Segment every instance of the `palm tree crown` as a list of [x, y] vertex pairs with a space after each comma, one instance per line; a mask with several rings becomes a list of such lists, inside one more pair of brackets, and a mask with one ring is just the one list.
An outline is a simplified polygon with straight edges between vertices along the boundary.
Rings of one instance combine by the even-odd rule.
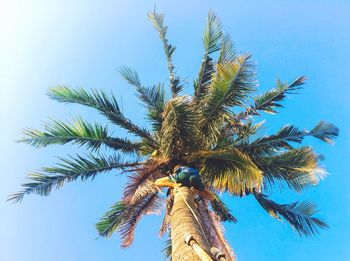
[[[172, 194], [168, 193], [165, 202], [154, 183], [158, 178], [169, 176], [177, 164], [198, 168], [204, 184], [214, 192], [226, 192], [233, 196], [243, 197], [251, 194], [264, 209], [273, 217], [279, 220], [284, 219], [301, 235], [309, 236], [318, 233], [319, 229], [328, 227], [325, 222], [313, 216], [318, 212], [315, 205], [308, 201], [280, 204], [270, 200], [267, 194], [275, 186], [292, 189], [299, 192], [311, 186], [317, 185], [326, 175], [319, 163], [322, 159], [310, 146], [298, 146], [308, 135], [331, 144], [339, 131], [337, 127], [323, 120], [310, 130], [301, 129], [291, 125], [283, 126], [277, 133], [258, 138], [257, 133], [264, 122], [255, 122], [264, 113], [276, 114], [286, 96], [302, 88], [306, 77], [299, 77], [290, 83], [277, 80], [274, 88], [260, 95], [255, 95], [257, 84], [254, 65], [251, 55], [237, 53], [229, 35], [223, 33], [220, 21], [214, 13], [209, 13], [203, 37], [204, 53], [198, 76], [194, 81], [194, 95], [180, 95], [185, 84], [177, 75], [172, 60], [175, 47], [167, 41], [167, 28], [163, 22], [163, 15], [152, 11], [147, 16], [158, 32], [163, 45], [169, 72], [169, 84], [172, 97], [167, 97], [164, 83], [147, 86], [142, 85], [138, 74], [130, 67], [120, 67], [120, 73], [127, 82], [135, 87], [138, 96], [147, 110], [147, 118], [150, 122], [149, 129], [139, 127], [124, 115], [114, 95], [101, 90], [87, 90], [60, 86], [50, 89], [48, 96], [58, 102], [80, 104], [97, 110], [112, 123], [135, 135], [137, 139], [129, 139], [111, 136], [107, 127], [96, 123], [92, 124], [78, 117], [68, 124], [55, 119], [46, 123], [43, 131], [27, 128], [21, 141], [37, 147], [45, 147], [52, 144], [74, 143], [91, 151], [88, 155], [62, 158], [56, 166], [43, 168], [40, 172], [29, 173], [29, 181], [23, 184], [23, 189], [17, 193], [10, 196], [9, 201], [20, 202], [24, 195], [34, 193], [47, 196], [52, 190], [60, 188], [66, 183], [79, 179], [83, 180], [92, 179], [101, 173], [118, 169], [123, 173], [130, 173], [121, 200], [115, 203], [102, 217], [96, 227], [101, 236], [110, 236], [116, 231], [120, 233], [122, 247], [129, 246], [132, 242], [136, 225], [142, 216], [160, 212], [165, 207], [165, 214], [160, 233], [166, 232], [169, 226], [169, 215], [173, 202]], [[235, 218], [225, 204], [218, 198], [210, 205], [201, 203], [217, 222], [208, 222], [201, 216], [204, 226], [219, 226], [220, 222], [236, 222]], [[99, 149], [104, 146], [111, 149], [112, 153], [107, 155], [99, 154]]]

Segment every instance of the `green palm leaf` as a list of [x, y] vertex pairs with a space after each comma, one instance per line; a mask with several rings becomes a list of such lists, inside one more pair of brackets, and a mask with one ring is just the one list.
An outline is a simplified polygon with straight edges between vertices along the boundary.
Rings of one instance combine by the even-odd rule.
[[182, 97], [178, 97], [169, 101], [166, 106], [163, 115], [163, 125], [161, 131], [161, 144], [160, 148], [162, 152], [164, 157], [179, 157], [186, 151], [194, 151], [198, 147], [198, 143], [200, 140], [198, 135], [197, 124], [194, 119], [196, 118], [196, 113], [189, 97], [184, 96]]
[[206, 54], [211, 54], [217, 51], [219, 51], [222, 45], [221, 40], [220, 42], [222, 35], [222, 27], [220, 19], [216, 16], [214, 12], [210, 11], [207, 18], [207, 22], [206, 27], [204, 32], [203, 41], [204, 46]]
[[128, 247], [133, 242], [134, 234], [137, 225], [142, 216], [146, 215], [155, 214], [160, 215], [160, 209], [162, 206], [163, 201], [159, 197], [156, 192], [151, 194], [149, 194], [143, 198], [136, 204], [128, 207], [132, 210], [132, 214], [129, 219], [128, 219], [120, 226], [119, 231], [122, 241], [121, 247]]
[[96, 225], [96, 227], [98, 231], [101, 236], [110, 237], [117, 229], [128, 217], [129, 219], [128, 209], [128, 205], [126, 204], [122, 201], [118, 201], [102, 216], [100, 220]]
[[224, 202], [216, 195], [215, 200], [211, 202], [212, 209], [217, 216], [219, 217], [221, 222], [227, 222], [225, 221], [236, 223], [237, 221], [237, 220], [231, 213], [231, 212]]
[[279, 204], [272, 201], [262, 194], [254, 193], [255, 197], [261, 206], [273, 217], [281, 221], [280, 217], [282, 217], [298, 232], [300, 236], [304, 235], [307, 236], [311, 236], [315, 235], [319, 233], [319, 229], [323, 229], [328, 228], [328, 225], [322, 220], [313, 216], [318, 212], [315, 205], [311, 202], [306, 201], [302, 202], [296, 202], [289, 204]]
[[180, 80], [179, 78], [175, 76], [175, 72], [174, 71], [175, 67], [173, 64], [172, 60], [172, 56], [176, 48], [176, 47], [170, 44], [169, 44], [168, 40], [166, 36], [168, 28], [168, 27], [164, 25], [164, 14], [159, 14], [154, 11], [148, 13], [148, 17], [151, 22], [156, 30], [158, 31], [161, 41], [162, 41], [165, 54], [168, 63], [168, 67], [170, 80], [170, 88], [172, 92], [173, 97], [175, 97], [183, 88], [184, 87], [180, 84]]
[[98, 174], [117, 169], [125, 170], [126, 168], [136, 166], [142, 164], [137, 161], [133, 162], [123, 162], [121, 157], [117, 155], [107, 157], [102, 155], [95, 156], [91, 154], [86, 157], [78, 156], [75, 158], [71, 157], [68, 159], [60, 158], [61, 162], [57, 163], [57, 166], [53, 167], [46, 167], [41, 170], [43, 171], [30, 173], [28, 177], [30, 181], [26, 183], [22, 184], [23, 190], [10, 196], [8, 201], [19, 202], [23, 199], [24, 195], [34, 193], [44, 196], [48, 196], [53, 189], [59, 189], [67, 182], [76, 181], [79, 177], [83, 182], [90, 178], [92, 179]]
[[121, 75], [132, 85], [136, 87], [136, 91], [138, 92], [138, 96], [148, 110], [148, 115], [147, 113], [148, 118], [152, 123], [153, 126], [156, 131], [159, 131], [162, 125], [162, 114], [164, 109], [165, 103], [165, 96], [164, 87], [162, 84], [158, 84], [151, 87], [145, 87], [141, 85], [141, 82], [137, 72], [128, 67], [124, 66], [120, 70]]
[[169, 238], [164, 242], [164, 248], [160, 251], [162, 251], [164, 255], [167, 260], [172, 261], [172, 245], [170, 236], [169, 234]]
[[211, 57], [207, 56], [202, 62], [199, 74], [198, 79], [195, 80], [194, 85], [195, 91], [195, 95], [196, 97], [200, 97], [204, 96], [207, 92], [212, 79], [215, 72], [215, 65]]
[[74, 89], [67, 87], [63, 86], [59, 86], [49, 90], [49, 97], [60, 102], [67, 103], [75, 103], [80, 104], [97, 109], [99, 112], [105, 116], [112, 122], [134, 134], [139, 136], [143, 138], [155, 146], [155, 143], [148, 131], [137, 126], [124, 116], [120, 109], [115, 97], [112, 95], [108, 95], [103, 91], [92, 90], [91, 93], [88, 92], [83, 89]]
[[100, 235], [105, 237], [109, 237], [116, 231], [118, 231], [122, 240], [121, 247], [127, 247], [132, 243], [136, 226], [141, 217], [144, 215], [159, 213], [160, 204], [160, 200], [156, 193], [151, 193], [142, 198], [138, 201], [131, 204], [125, 204], [124, 202], [120, 201], [114, 204], [109, 211], [104, 214], [96, 225], [96, 227]]
[[267, 113], [274, 114], [276, 113], [275, 107], [284, 107], [280, 103], [286, 96], [288, 94], [293, 94], [297, 90], [302, 89], [301, 85], [303, 85], [307, 77], [301, 76], [294, 81], [290, 84], [281, 82], [278, 78], [276, 81], [276, 87], [254, 98], [254, 106], [250, 107], [246, 110], [245, 115], [252, 114], [257, 114], [259, 110]]
[[236, 58], [236, 52], [235, 47], [229, 34], [227, 34], [222, 36], [222, 42], [219, 56], [218, 60], [218, 64], [222, 64], [226, 63], [231, 62]]
[[209, 55], [221, 49], [222, 44], [221, 40], [222, 34], [221, 21], [213, 12], [209, 12], [207, 20], [207, 24], [204, 32], [203, 41], [204, 46], [205, 50], [200, 69], [198, 78], [195, 83], [195, 96], [199, 97], [205, 93], [208, 86], [209, 86], [212, 76], [215, 71], [215, 66], [212, 59]]
[[229, 117], [229, 109], [234, 106], [243, 106], [244, 102], [248, 96], [255, 88], [256, 84], [254, 67], [252, 62], [250, 62], [250, 55], [243, 55], [237, 57], [234, 62], [223, 64], [218, 64], [217, 73], [214, 77], [211, 84], [207, 95], [203, 101], [201, 107], [202, 112], [201, 114], [200, 125], [204, 134], [216, 140], [216, 138], [219, 131], [219, 127], [225, 117]]
[[85, 145], [89, 148], [95, 150], [99, 149], [102, 145], [106, 145], [107, 147], [125, 152], [134, 152], [139, 150], [140, 146], [138, 143], [133, 143], [126, 139], [115, 138], [109, 136], [107, 126], [102, 126], [96, 123], [92, 124], [85, 122], [82, 118], [78, 117], [71, 123], [65, 123], [57, 120], [53, 120], [45, 124], [45, 131], [41, 131], [33, 129], [28, 129], [24, 130], [25, 137], [18, 141], [38, 147], [45, 147], [52, 144], [65, 144], [71, 142], [80, 146]]
[[252, 136], [257, 134], [257, 133], [261, 128], [264, 125], [265, 121], [262, 121], [255, 124], [254, 125], [252, 121], [248, 121], [244, 124], [242, 124], [238, 130], [234, 124], [233, 123], [231, 127], [233, 130], [233, 134], [234, 138], [232, 142], [233, 145], [237, 147], [239, 147], [240, 144], [246, 144]]
[[229, 117], [225, 117], [225, 121], [221, 127], [215, 148], [216, 149], [223, 149], [233, 147], [239, 147], [243, 144], [248, 144], [250, 137], [256, 134], [260, 128], [264, 125], [265, 121], [263, 121], [253, 124], [253, 121], [246, 121], [246, 123], [237, 125], [236, 122]]
[[190, 156], [192, 161], [200, 160], [204, 160], [202, 168], [200, 172], [207, 184], [209, 184], [214, 188], [220, 191], [227, 191], [233, 194], [242, 195], [246, 193], [246, 191], [250, 191], [255, 188], [260, 188], [262, 181], [262, 173], [249, 157], [236, 149], [229, 149], [231, 150], [211, 151], [201, 151]]
[[334, 143], [333, 139], [337, 137], [339, 134], [339, 128], [332, 124], [324, 121], [322, 121], [317, 125], [309, 132], [308, 133], [309, 136], [312, 136], [328, 143], [333, 144], [335, 144]]
[[301, 85], [305, 83], [306, 77], [302, 76], [298, 78], [293, 82], [291, 84], [283, 83], [278, 79], [277, 78], [275, 90], [273, 89], [259, 96], [254, 99], [255, 104], [254, 105], [254, 111], [261, 110], [268, 113], [272, 113], [272, 114], [276, 113], [274, 107], [283, 107], [279, 102], [283, 100], [286, 96], [286, 94], [289, 94], [296, 90], [301, 89]]
[[136, 87], [136, 91], [142, 95], [138, 97], [143, 97], [142, 94], [143, 94], [141, 81], [139, 76], [137, 72], [133, 69], [127, 66], [121, 66], [119, 69], [119, 71], [121, 75], [127, 82], [135, 87]]
[[316, 184], [325, 177], [326, 173], [318, 164], [319, 158], [310, 147], [302, 147], [297, 149], [293, 149], [283, 153], [273, 156], [259, 157], [255, 157], [254, 161], [263, 172], [264, 179], [271, 185], [274, 185], [276, 181], [281, 181], [286, 183], [291, 188], [297, 191], [301, 191], [303, 189]]
[[292, 125], [287, 125], [282, 128], [275, 134], [268, 136], [263, 137], [256, 140], [251, 143], [241, 145], [240, 148], [247, 152], [251, 154], [264, 154], [269, 155], [274, 154], [277, 150], [284, 149], [290, 149], [294, 148], [290, 144], [290, 142], [301, 143], [306, 136], [312, 136], [328, 143], [333, 143], [333, 139], [338, 136], [339, 132], [338, 128], [332, 124], [324, 121], [320, 121], [311, 131], [305, 130], [301, 130], [296, 127]]

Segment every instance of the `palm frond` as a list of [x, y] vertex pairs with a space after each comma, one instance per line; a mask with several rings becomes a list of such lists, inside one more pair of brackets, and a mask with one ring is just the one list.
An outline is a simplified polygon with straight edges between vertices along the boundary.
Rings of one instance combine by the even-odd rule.
[[312, 136], [328, 143], [332, 144], [334, 143], [333, 139], [337, 137], [339, 134], [339, 128], [332, 124], [324, 121], [322, 121], [318, 124], [309, 132], [308, 133], [309, 136]]
[[282, 149], [292, 149], [293, 147], [289, 142], [301, 143], [306, 136], [312, 136], [328, 143], [333, 143], [333, 139], [338, 136], [339, 132], [338, 128], [332, 124], [324, 121], [320, 121], [311, 131], [306, 130], [302, 130], [292, 125], [287, 125], [283, 127], [275, 134], [263, 137], [256, 140], [250, 143], [244, 143], [241, 145], [239, 147], [248, 153], [258, 155], [262, 154], [267, 155], [272, 155], [278, 151]]
[[128, 181], [124, 189], [123, 196], [123, 201], [126, 203], [131, 203], [137, 201], [143, 197], [148, 194], [157, 192], [158, 190], [157, 186], [154, 184], [155, 180], [165, 176], [157, 168], [163, 163], [160, 161], [158, 162], [149, 162], [139, 167], [138, 170], [128, 177]]
[[215, 65], [212, 58], [210, 56], [206, 56], [202, 61], [199, 73], [198, 79], [195, 80], [194, 85], [195, 91], [195, 95], [196, 97], [200, 97], [204, 96], [207, 92], [212, 79], [215, 72]]
[[222, 43], [220, 42], [222, 35], [222, 27], [220, 19], [216, 16], [214, 12], [210, 11], [207, 18], [207, 22], [206, 27], [204, 32], [203, 41], [204, 46], [206, 54], [211, 54], [215, 52], [220, 50]]
[[216, 196], [215, 200], [211, 202], [212, 209], [215, 214], [219, 217], [221, 222], [227, 222], [225, 221], [236, 223], [237, 221], [237, 220], [231, 213], [231, 212], [223, 201], [217, 196]]
[[316, 185], [324, 178], [327, 173], [318, 165], [319, 158], [310, 147], [302, 147], [297, 149], [293, 149], [274, 156], [260, 157], [255, 157], [254, 161], [263, 172], [264, 180], [268, 182], [269, 185], [274, 185], [278, 181], [284, 182], [291, 188], [297, 191], [300, 191], [312, 185]]
[[234, 43], [233, 43], [230, 35], [228, 34], [222, 36], [222, 43], [218, 60], [218, 64], [222, 64], [232, 62], [236, 57], [236, 52]]
[[142, 86], [140, 78], [137, 72], [133, 69], [127, 66], [121, 66], [118, 71], [121, 75], [127, 82], [135, 87], [136, 87], [137, 92], [141, 91], [138, 89], [142, 89]]
[[148, 119], [152, 121], [152, 124], [155, 130], [159, 131], [161, 127], [162, 123], [162, 119], [161, 115], [164, 109], [165, 103], [165, 95], [164, 88], [163, 84], [158, 84], [151, 87], [145, 87], [141, 85], [140, 79], [136, 71], [126, 66], [122, 66], [119, 70], [124, 79], [126, 79], [131, 85], [135, 86], [138, 94], [139, 99], [143, 102], [145, 106], [148, 110], [148, 114], [147, 115]]
[[230, 147], [238, 147], [242, 144], [247, 144], [252, 136], [256, 134], [258, 130], [262, 127], [265, 122], [266, 121], [262, 121], [255, 124], [251, 120], [247, 120], [244, 124], [243, 122], [237, 123], [233, 118], [229, 116], [224, 119], [224, 122], [219, 132], [220, 133], [217, 139], [217, 143], [214, 148], [215, 150], [224, 149]]
[[236, 257], [232, 249], [229, 244], [226, 240], [224, 236], [224, 228], [220, 222], [219, 218], [218, 217], [215, 213], [211, 212], [209, 212], [213, 225], [213, 227], [216, 232], [218, 239], [218, 243], [219, 243], [217, 248], [221, 250], [225, 255], [227, 261], [236, 261]]
[[180, 79], [179, 78], [175, 76], [175, 72], [174, 71], [175, 67], [173, 64], [172, 60], [172, 56], [176, 48], [176, 47], [170, 44], [169, 44], [168, 40], [166, 36], [168, 28], [168, 27], [164, 25], [164, 14], [159, 14], [154, 11], [148, 13], [148, 17], [151, 22], [156, 30], [158, 31], [160, 38], [163, 44], [163, 47], [168, 64], [169, 75], [170, 79], [170, 86], [172, 93], [173, 97], [174, 97], [181, 91], [183, 87], [180, 83]]
[[246, 193], [246, 191], [250, 191], [255, 188], [260, 188], [262, 181], [262, 173], [249, 157], [236, 149], [229, 149], [231, 150], [211, 151], [202, 151], [191, 155], [191, 160], [196, 161], [196, 158], [204, 160], [202, 168], [200, 172], [206, 183], [211, 185], [214, 188], [220, 191], [228, 191], [233, 194], [242, 195]]
[[206, 201], [202, 200], [201, 200], [197, 202], [198, 206], [198, 212], [202, 227], [205, 233], [206, 237], [209, 242], [210, 246], [213, 246], [220, 247], [220, 243], [218, 237], [218, 236], [213, 226], [214, 226], [213, 221], [211, 218], [210, 214], [210, 210], [208, 209], [208, 205]]
[[162, 115], [165, 105], [165, 96], [164, 85], [159, 83], [160, 84], [152, 85], [154, 86], [144, 88], [143, 96], [145, 97], [144, 100], [149, 100], [148, 104], [150, 104], [148, 107], [148, 112], [147, 116], [148, 118], [151, 122], [154, 130], [156, 131], [160, 131], [163, 122]]
[[224, 238], [223, 232], [223, 228], [217, 215], [208, 209], [208, 204], [204, 199], [198, 202], [199, 208], [198, 206], [198, 211], [203, 229], [204, 229], [205, 233], [211, 247], [215, 247], [219, 249], [226, 254], [226, 261], [234, 261], [235, 259], [232, 249]]
[[119, 229], [120, 236], [122, 240], [121, 247], [127, 247], [132, 244], [137, 223], [138, 223], [142, 216], [146, 215], [155, 214], [159, 215], [160, 214], [163, 201], [159, 197], [156, 193], [152, 194], [149, 194], [140, 200], [138, 204], [132, 206], [132, 211], [133, 215], [122, 224]]
[[100, 221], [96, 224], [96, 228], [98, 232], [101, 236], [108, 237], [110, 237], [118, 228], [123, 222], [129, 218], [129, 213], [128, 205], [126, 204], [122, 201], [118, 201], [101, 217]]
[[145, 139], [152, 144], [156, 144], [155, 143], [150, 134], [146, 129], [141, 128], [132, 122], [124, 116], [120, 109], [116, 99], [113, 95], [107, 95], [107, 93], [101, 90], [99, 91], [93, 89], [90, 93], [83, 89], [75, 89], [63, 86], [59, 86], [49, 90], [49, 97], [60, 102], [67, 103], [75, 103], [84, 105], [90, 107], [94, 108], [100, 112], [101, 114], [105, 116], [112, 122], [134, 134], [139, 136]]
[[219, 130], [219, 135], [217, 136], [217, 140], [215, 145], [214, 148], [213, 146], [214, 150], [226, 149], [226, 148], [234, 145], [235, 140], [235, 136], [239, 130], [238, 128], [237, 128], [233, 125], [232, 124], [223, 122], [223, 123]]
[[225, 253], [226, 260], [229, 261], [236, 261], [236, 257], [233, 250], [227, 241], [224, 236], [224, 228], [221, 223], [218, 217], [215, 213], [211, 212], [209, 212], [213, 225], [214, 230], [215, 230], [218, 237], [218, 241], [219, 243], [217, 248], [221, 250], [221, 251]]
[[[142, 140], [140, 144], [141, 145], [140, 148], [139, 153], [141, 156], [150, 157], [155, 151], [159, 151], [159, 145], [155, 148], [155, 146], [144, 140]], [[156, 144], [161, 144], [160, 143], [160, 136], [158, 132], [154, 132], [153, 134], [152, 132], [152, 138], [155, 140]]]
[[149, 108], [158, 109], [160, 112], [164, 108], [165, 98], [164, 88], [162, 84], [158, 84], [153, 86], [154, 87], [145, 87], [141, 85], [140, 77], [138, 76], [137, 72], [130, 68], [126, 66], [122, 66], [119, 71], [125, 80], [132, 85], [136, 87], [136, 91], [138, 92], [138, 96], [143, 103]]
[[303, 75], [294, 81], [290, 84], [281, 82], [278, 78], [276, 82], [276, 86], [274, 89], [270, 90], [265, 93], [258, 96], [254, 99], [254, 104], [253, 111], [257, 111], [259, 110], [263, 111], [267, 113], [275, 114], [276, 112], [275, 107], [283, 107], [280, 103], [286, 96], [288, 94], [292, 94], [297, 90], [301, 89], [301, 85], [303, 85], [306, 79]]
[[158, 191], [156, 186], [154, 184], [154, 180], [150, 177], [152, 176], [152, 172], [145, 170], [146, 171], [138, 170], [128, 177], [128, 181], [124, 189], [123, 198], [124, 203], [128, 203], [136, 201], [148, 194], [152, 192], [154, 192]]
[[214, 139], [215, 139], [218, 134], [219, 130], [218, 126], [220, 126], [224, 118], [229, 116], [229, 109], [234, 106], [243, 106], [246, 99], [250, 93], [254, 90], [256, 85], [254, 68], [253, 63], [249, 61], [250, 55], [243, 55], [237, 57], [233, 62], [217, 65], [217, 72], [213, 79], [209, 88], [207, 96], [203, 100], [201, 110], [202, 110], [200, 124], [204, 134]]
[[139, 150], [140, 144], [132, 142], [126, 139], [115, 138], [108, 135], [108, 126], [102, 126], [96, 123], [94, 124], [89, 123], [78, 117], [70, 123], [65, 123], [58, 120], [52, 120], [51, 122], [47, 122], [44, 127], [46, 131], [41, 131], [34, 129], [27, 129], [22, 133], [26, 136], [18, 141], [23, 142], [38, 147], [45, 147], [52, 144], [65, 144], [71, 142], [80, 146], [85, 145], [90, 149], [97, 150], [103, 145], [116, 150], [120, 150], [123, 152], [135, 152]]
[[169, 237], [165, 242], [164, 245], [164, 249], [163, 247], [162, 251], [164, 254], [166, 259], [168, 259], [170, 261], [172, 260], [172, 244], [170, 236]]
[[298, 232], [300, 236], [311, 236], [315, 235], [319, 233], [319, 229], [323, 229], [328, 228], [328, 225], [322, 220], [313, 216], [318, 212], [315, 205], [311, 202], [306, 201], [302, 202], [296, 202], [289, 204], [279, 204], [267, 198], [267, 196], [259, 193], [254, 193], [255, 197], [261, 206], [273, 217], [279, 220], [283, 217], [292, 227], [294, 229]]
[[172, 99], [168, 102], [164, 110], [163, 117], [163, 125], [161, 131], [161, 150], [164, 157], [171, 157], [175, 158], [178, 157], [186, 151], [188, 152], [197, 149], [197, 143], [199, 142], [197, 124], [194, 119], [196, 118], [196, 111], [194, 110], [189, 97], [183, 96]]
[[174, 195], [170, 192], [169, 196], [166, 199], [166, 207], [164, 216], [159, 233], [159, 235], [161, 238], [170, 226], [170, 221], [171, 215], [170, 217], [171, 212], [174, 202]]
[[207, 88], [211, 81], [213, 73], [215, 72], [214, 64], [212, 59], [209, 55], [221, 49], [222, 42], [220, 42], [222, 35], [221, 21], [213, 12], [209, 12], [207, 20], [207, 24], [204, 33], [203, 40], [204, 48], [205, 50], [200, 69], [198, 78], [195, 84], [195, 96], [200, 96], [205, 93]]
[[252, 136], [256, 134], [261, 128], [264, 125], [265, 121], [262, 121], [255, 124], [254, 125], [252, 121], [248, 121], [244, 124], [242, 124], [238, 129], [233, 123], [233, 127], [231, 128], [236, 128], [237, 130], [234, 134], [235, 137], [233, 141], [234, 145], [237, 147], [241, 144], [243, 143], [244, 144], [248, 142], [251, 137]]
[[89, 156], [85, 157], [80, 156], [67, 158], [59, 158], [60, 162], [54, 167], [46, 167], [41, 170], [43, 171], [30, 173], [28, 174], [29, 182], [22, 184], [23, 190], [10, 196], [7, 200], [15, 202], [19, 202], [23, 199], [24, 195], [34, 193], [44, 196], [48, 196], [52, 190], [61, 188], [65, 183], [77, 180], [79, 177], [83, 182], [90, 178], [92, 179], [98, 174], [117, 169], [125, 170], [126, 168], [142, 164], [137, 161], [133, 162], [124, 162], [120, 155], [106, 156], [101, 155], [95, 156], [91, 154]]
[[286, 125], [279, 130], [276, 134], [265, 136], [254, 141], [250, 143], [241, 145], [240, 148], [249, 153], [262, 154], [269, 154], [270, 151], [274, 152], [282, 149], [290, 149], [294, 148], [288, 142], [294, 142], [301, 143], [303, 139], [308, 133], [307, 131], [298, 129], [298, 128], [292, 125]]
[[122, 240], [121, 247], [127, 247], [132, 243], [134, 236], [135, 229], [138, 222], [142, 216], [154, 213], [159, 213], [160, 204], [160, 200], [156, 193], [151, 193], [137, 201], [132, 204], [125, 204], [124, 202], [120, 201], [114, 204], [109, 211], [104, 214], [96, 225], [96, 227], [100, 235], [105, 237], [109, 237], [116, 231], [118, 231]]

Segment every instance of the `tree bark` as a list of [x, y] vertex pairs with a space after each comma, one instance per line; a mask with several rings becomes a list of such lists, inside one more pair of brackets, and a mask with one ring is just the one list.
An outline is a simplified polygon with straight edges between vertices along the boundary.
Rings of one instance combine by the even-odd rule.
[[210, 253], [210, 246], [208, 241], [205, 235], [192, 212], [189, 208], [186, 203], [187, 202], [199, 219], [199, 216], [195, 202], [194, 197], [190, 189], [186, 187], [181, 187], [174, 190], [174, 202], [173, 207], [171, 213], [171, 230], [172, 252], [172, 261], [201, 261], [201, 260], [191, 247], [185, 244], [185, 235], [191, 235], [204, 250], [208, 253]]

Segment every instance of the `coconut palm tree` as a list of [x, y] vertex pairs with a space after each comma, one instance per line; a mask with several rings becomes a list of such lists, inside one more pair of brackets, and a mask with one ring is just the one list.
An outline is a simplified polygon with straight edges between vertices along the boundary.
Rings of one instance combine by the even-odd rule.
[[[273, 89], [259, 95], [255, 95], [257, 85], [254, 66], [251, 55], [237, 53], [229, 35], [223, 33], [220, 19], [213, 13], [209, 12], [203, 38], [204, 52], [198, 76], [193, 85], [194, 95], [181, 95], [185, 82], [177, 75], [172, 59], [175, 47], [167, 41], [167, 28], [163, 22], [164, 15], [149, 11], [148, 17], [159, 34], [164, 50], [169, 72], [170, 96], [162, 83], [149, 86], [142, 85], [138, 74], [129, 67], [120, 67], [120, 73], [127, 82], [135, 87], [138, 97], [147, 110], [148, 128], [139, 127], [123, 114], [115, 96], [102, 90], [86, 90], [60, 86], [50, 89], [48, 95], [58, 102], [80, 104], [97, 110], [112, 123], [126, 130], [136, 137], [131, 139], [112, 136], [107, 126], [96, 123], [90, 123], [79, 117], [68, 123], [57, 120], [51, 120], [45, 123], [44, 130], [26, 129], [20, 141], [38, 147], [45, 147], [49, 145], [70, 143], [86, 147], [88, 154], [62, 158], [54, 167], [44, 167], [41, 171], [29, 173], [29, 181], [23, 184], [23, 190], [9, 197], [9, 201], [20, 202], [25, 195], [34, 193], [46, 196], [66, 183], [80, 179], [84, 181], [92, 179], [105, 172], [118, 170], [121, 175], [129, 173], [121, 200], [116, 202], [101, 218], [96, 225], [99, 235], [109, 237], [116, 232], [120, 234], [122, 248], [132, 244], [137, 223], [144, 215], [163, 212], [164, 216], [160, 230], [160, 236], [167, 232], [170, 238], [167, 250], [173, 260], [201, 260], [197, 253], [183, 241], [188, 235], [195, 239], [200, 248], [210, 255], [210, 247], [215, 247], [226, 255], [226, 260], [235, 260], [232, 249], [224, 238], [221, 222], [236, 222], [235, 218], [217, 193], [224, 192], [236, 197], [253, 196], [266, 212], [278, 220], [285, 220], [302, 236], [316, 235], [320, 229], [327, 228], [327, 224], [321, 219], [314, 216], [318, 211], [313, 203], [306, 201], [283, 204], [276, 203], [266, 195], [275, 187], [290, 189], [299, 192], [317, 184], [326, 174], [319, 165], [323, 157], [315, 153], [310, 146], [298, 146], [308, 135], [331, 144], [338, 133], [338, 128], [322, 120], [312, 130], [301, 129], [291, 125], [284, 126], [276, 133], [262, 137], [257, 134], [264, 122], [259, 120], [263, 113], [276, 114], [286, 96], [302, 88], [306, 77], [299, 77], [290, 83], [277, 80]], [[155, 184], [156, 180], [172, 176], [176, 165], [187, 166], [199, 170], [201, 180], [216, 198], [210, 201], [198, 194], [195, 189], [179, 184], [163, 193]], [[105, 155], [98, 151], [102, 146], [110, 149], [112, 153]]]

